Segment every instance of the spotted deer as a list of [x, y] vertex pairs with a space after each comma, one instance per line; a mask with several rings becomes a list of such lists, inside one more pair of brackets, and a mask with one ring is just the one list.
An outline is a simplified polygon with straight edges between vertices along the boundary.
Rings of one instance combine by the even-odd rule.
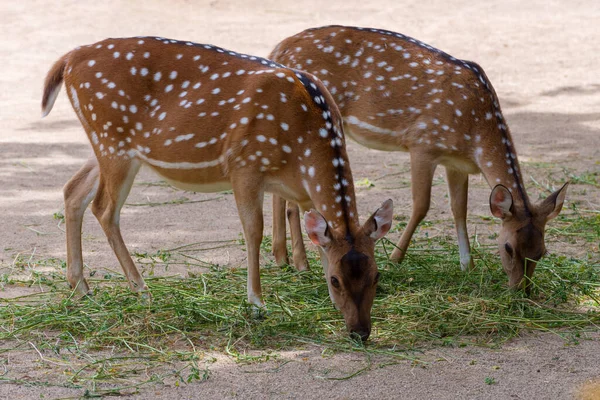
[[390, 229], [392, 217], [392, 200], [387, 200], [361, 227], [358, 217], [351, 171], [346, 151], [341, 118], [338, 108], [321, 82], [309, 73], [293, 70], [271, 61], [226, 50], [218, 47], [156, 37], [106, 39], [71, 51], [58, 60], [47, 74], [42, 104], [43, 116], [49, 113], [64, 81], [68, 97], [91, 143], [94, 155], [64, 187], [67, 245], [67, 278], [70, 285], [85, 295], [90, 289], [83, 275], [81, 232], [83, 213], [93, 199], [92, 211], [100, 223], [133, 291], [142, 292], [149, 289], [133, 262], [121, 236], [119, 216], [138, 170], [145, 164], [177, 188], [202, 192], [233, 190], [247, 245], [248, 265], [247, 293], [249, 303], [263, 308], [259, 270], [259, 249], [263, 234], [263, 192], [271, 192], [297, 203], [305, 211], [305, 226], [311, 240], [320, 246], [331, 300], [343, 313], [348, 330], [366, 340], [371, 330], [370, 315], [379, 275], [374, 258], [374, 243]]
[[[410, 153], [413, 207], [409, 222], [391, 256], [393, 260], [402, 261], [414, 232], [429, 210], [432, 181], [436, 167], [440, 164], [446, 168], [451, 207], [457, 231], [461, 266], [463, 270], [473, 266], [466, 223], [468, 188], [468, 175], [481, 172], [491, 187], [490, 206], [492, 214], [503, 221], [498, 238], [501, 259], [511, 287], [519, 287], [520, 283], [532, 277], [537, 261], [545, 254], [544, 233], [546, 223], [558, 215], [563, 205], [568, 183], [536, 205], [531, 202], [526, 192], [514, 144], [494, 90], [482, 68], [473, 62], [460, 60], [415, 39], [385, 30], [338, 26], [328, 26], [304, 31], [280, 42], [269, 57], [287, 66], [305, 70], [319, 77], [337, 101], [347, 136], [367, 147], [387, 151], [406, 151]], [[274, 250], [279, 263], [285, 263], [285, 219], [277, 210], [272, 240], [279, 247]], [[294, 238], [297, 229], [292, 229], [294, 262], [302, 268], [306, 264], [302, 242]], [[289, 210], [291, 227], [300, 224], [293, 205]], [[274, 208], [285, 208], [285, 201], [274, 197]]]

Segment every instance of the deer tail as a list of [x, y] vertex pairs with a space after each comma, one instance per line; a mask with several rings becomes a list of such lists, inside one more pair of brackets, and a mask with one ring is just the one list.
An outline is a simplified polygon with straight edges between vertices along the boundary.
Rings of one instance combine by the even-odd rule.
[[42, 118], [48, 115], [52, 109], [56, 99], [60, 91], [64, 77], [64, 73], [67, 62], [68, 53], [57, 61], [54, 64], [48, 73], [45, 80], [43, 97], [42, 100]]

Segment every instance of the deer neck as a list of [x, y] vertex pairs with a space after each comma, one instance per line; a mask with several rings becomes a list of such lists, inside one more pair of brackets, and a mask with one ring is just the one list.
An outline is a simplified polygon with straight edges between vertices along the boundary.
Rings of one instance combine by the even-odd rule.
[[496, 112], [496, 119], [497, 129], [489, 131], [499, 133], [496, 135], [491, 135], [487, 140], [481, 139], [481, 146], [475, 148], [475, 159], [484, 176], [491, 188], [500, 184], [506, 186], [512, 195], [514, 204], [523, 208], [527, 213], [530, 208], [530, 201], [525, 188], [522, 177], [522, 173], [514, 144], [508, 128], [500, 112]]
[[352, 234], [358, 227], [358, 220], [352, 175], [348, 165], [348, 161], [345, 149], [340, 149], [342, 150], [333, 163], [337, 164], [333, 172], [327, 172], [319, 179], [317, 183], [308, 189], [314, 208], [318, 210], [326, 219], [330, 228], [344, 235]]
[[[300, 181], [306, 195], [306, 201], [302, 201], [304, 210], [313, 207], [327, 220], [330, 229], [348, 236], [355, 232], [359, 226], [353, 180], [347, 153], [342, 123], [337, 107], [331, 95], [325, 88], [322, 83], [305, 73], [297, 73], [298, 77], [313, 100], [313, 105], [319, 108], [324, 120], [325, 125], [317, 131], [309, 134], [305, 143], [308, 147], [296, 154], [299, 165]], [[328, 145], [324, 146], [320, 142], [326, 140]], [[335, 108], [334, 113], [329, 107]]]
[[[306, 141], [298, 146], [299, 152], [296, 157], [298, 161], [297, 178], [286, 180], [299, 183], [297, 199], [304, 210], [315, 209], [327, 220], [329, 228], [344, 235], [354, 232], [358, 226], [358, 219], [352, 173], [350, 168], [340, 121], [332, 121], [333, 127], [310, 138], [308, 142], [315, 140], [314, 145], [309, 145]], [[332, 145], [324, 146], [318, 142], [325, 139]], [[306, 144], [306, 148], [301, 146]]]

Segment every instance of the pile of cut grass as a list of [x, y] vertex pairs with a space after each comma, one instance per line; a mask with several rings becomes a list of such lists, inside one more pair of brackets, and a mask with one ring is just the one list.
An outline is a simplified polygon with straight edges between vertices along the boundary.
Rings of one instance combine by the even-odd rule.
[[[311, 254], [311, 272], [297, 272], [291, 268], [281, 269], [271, 264], [261, 269], [263, 290], [268, 309], [258, 315], [246, 302], [246, 270], [212, 267], [209, 272], [191, 278], [168, 277], [148, 277], [147, 282], [152, 294], [150, 302], [130, 292], [122, 276], [108, 275], [103, 279], [89, 279], [94, 291], [93, 296], [77, 299], [67, 287], [62, 274], [37, 275], [29, 282], [7, 282], [46, 287], [44, 292], [8, 300], [0, 300], [0, 325], [4, 327], [0, 340], [14, 338], [29, 340], [41, 332], [61, 332], [77, 338], [92, 348], [117, 345], [137, 351], [149, 347], [165, 349], [177, 334], [193, 343], [223, 349], [235, 341], [237, 349], [284, 349], [302, 343], [327, 344], [344, 339], [346, 335], [341, 314], [333, 308], [318, 260]], [[600, 315], [594, 307], [600, 307], [600, 266], [597, 261], [550, 255], [537, 265], [532, 297], [507, 289], [505, 275], [495, 256], [486, 250], [476, 254], [477, 269], [465, 273], [460, 270], [457, 249], [451, 244], [437, 242], [434, 247], [415, 247], [401, 266], [388, 262], [381, 244], [378, 255], [382, 273], [373, 310], [374, 330], [367, 349], [393, 346], [397, 349], [408, 349], [417, 345], [447, 343], [449, 339], [470, 336], [477, 341], [502, 341], [517, 335], [523, 330], [551, 331], [560, 328], [580, 328], [598, 322]]]
[[[412, 349], [432, 345], [498, 344], [523, 332], [551, 332], [568, 337], [575, 337], [583, 331], [596, 329], [600, 323], [600, 257], [592, 252], [579, 259], [553, 255], [547, 256], [537, 266], [531, 297], [506, 289], [506, 278], [497, 256], [490, 250], [475, 246], [476, 269], [465, 273], [460, 270], [458, 252], [454, 243], [422, 239], [414, 244], [402, 265], [391, 263], [387, 256], [392, 248], [391, 242], [381, 241], [376, 250], [381, 277], [373, 312], [373, 330], [370, 340], [364, 345], [348, 338], [341, 314], [333, 308], [318, 259], [310, 253], [311, 271], [304, 272], [268, 265], [261, 269], [263, 292], [269, 310], [258, 314], [246, 301], [246, 270], [211, 266], [209, 272], [189, 278], [151, 276], [146, 279], [153, 298], [147, 301], [130, 292], [122, 276], [110, 275], [89, 278], [94, 295], [77, 300], [64, 280], [64, 262], [54, 260], [57, 272], [48, 274], [33, 273], [30, 280], [17, 281], [4, 274], [2, 284], [34, 285], [43, 288], [43, 292], [17, 298], [0, 300], [0, 341], [8, 340], [15, 345], [0, 352], [31, 346], [41, 353], [50, 352], [58, 357], [62, 348], [89, 360], [71, 372], [70, 385], [81, 388], [90, 383], [113, 382], [116, 376], [130, 376], [136, 368], [124, 370], [115, 367], [114, 354], [103, 359], [93, 358], [92, 353], [118, 350], [144, 359], [146, 368], [184, 360], [184, 366], [172, 372], [182, 381], [207, 379], [209, 373], [198, 366], [201, 353], [220, 352], [242, 361], [258, 361], [276, 357], [278, 351], [312, 345], [318, 346], [325, 351], [355, 351], [409, 359]], [[557, 231], [577, 234], [587, 242], [598, 230], [600, 219], [595, 213], [562, 220]], [[160, 259], [167, 264], [177, 255], [162, 252]], [[161, 381], [156, 376], [143, 382]], [[269, 252], [268, 239], [262, 249]]]

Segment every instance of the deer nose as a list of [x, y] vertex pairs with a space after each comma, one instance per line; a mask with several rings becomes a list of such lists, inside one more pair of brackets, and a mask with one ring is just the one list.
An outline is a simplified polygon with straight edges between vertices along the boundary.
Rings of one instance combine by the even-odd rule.
[[369, 338], [370, 334], [370, 331], [365, 329], [358, 329], [354, 330], [354, 329], [350, 331], [350, 336], [354, 338], [360, 338], [360, 340], [364, 342], [365, 341]]

